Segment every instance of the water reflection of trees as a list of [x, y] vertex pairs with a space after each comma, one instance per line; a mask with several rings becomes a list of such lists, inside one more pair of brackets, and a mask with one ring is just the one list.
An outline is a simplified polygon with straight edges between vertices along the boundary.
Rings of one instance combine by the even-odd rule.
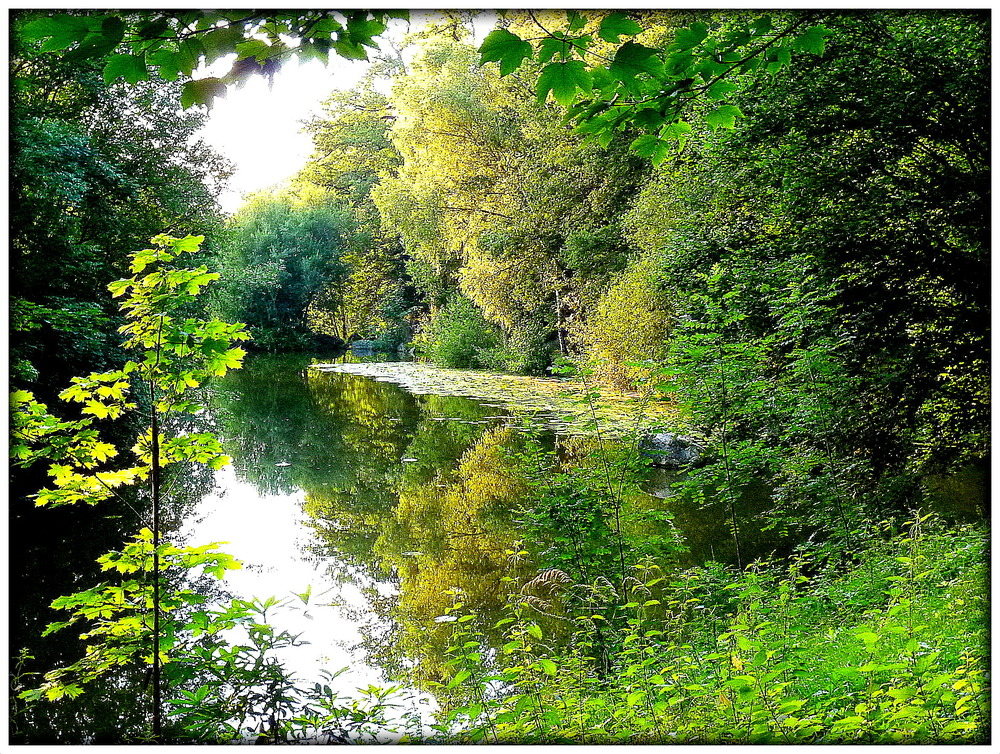
[[[215, 415], [239, 476], [266, 494], [305, 491], [305, 510], [320, 542], [314, 555], [330, 560], [333, 577], [354, 582], [392, 584], [397, 592], [391, 595], [369, 590], [372, 618], [364, 649], [378, 665], [419, 685], [444, 678], [449, 625], [438, 621], [460, 592], [468, 610], [475, 612], [488, 641], [501, 642], [491, 627], [500, 619], [510, 583], [524, 583], [539, 568], [562, 567], [579, 582], [617, 572], [619, 524], [628, 564], [647, 554], [665, 562], [682, 558], [669, 501], [643, 493], [640, 484], [648, 471], [640, 461], [619, 486], [619, 509], [608, 508], [606, 467], [595, 457], [596, 438], [525, 437], [497, 419], [495, 410], [466, 398], [411, 394], [395, 385], [350, 375], [308, 370], [304, 361], [270, 357], [253, 359], [244, 371], [232, 374], [216, 397]], [[725, 522], [700, 523], [702, 540], [725, 540]], [[530, 562], [514, 562], [510, 553], [521, 550], [520, 539], [529, 540]], [[624, 445], [605, 448], [613, 457], [635, 458]], [[589, 516], [571, 517], [574, 498]], [[531, 476], [541, 468], [544, 484]]]
[[[308, 381], [322, 412], [346, 418], [342, 440], [349, 446], [355, 484], [348, 487], [328, 484], [306, 486], [306, 508], [325, 547], [376, 575], [399, 584], [398, 599], [372, 598], [372, 606], [379, 615], [372, 623], [367, 649], [378, 663], [417, 682], [442, 678], [448, 632], [444, 625], [433, 621], [453, 603], [452, 589], [462, 591], [470, 608], [481, 614], [484, 625], [495, 623], [506, 597], [501, 580], [512, 572], [508, 561], [517, 539], [510, 516], [524, 490], [513, 468], [501, 458], [501, 446], [510, 440], [510, 430], [486, 427], [489, 410], [463, 397], [412, 396], [388, 384], [342, 375], [318, 373]], [[402, 393], [416, 411], [403, 414], [386, 405]], [[384, 440], [406, 438], [405, 447]], [[372, 483], [371, 494], [365, 495], [365, 483]]]
[[417, 469], [403, 477], [398, 507], [374, 546], [376, 554], [399, 574], [401, 588], [399, 602], [392, 608], [403, 629], [396, 650], [401, 656], [420, 660], [410, 673], [414, 681], [442, 680], [450, 630], [446, 624], [436, 622], [456, 600], [452, 590], [460, 591], [462, 601], [479, 616], [479, 623], [488, 640], [500, 641], [492, 628], [499, 619], [508, 594], [505, 576], [520, 581], [529, 573], [529, 565], [512, 557], [520, 548], [519, 535], [511, 519], [527, 490], [503, 449], [513, 440], [509, 429], [495, 428], [484, 431], [466, 450], [455, 465], [440, 466], [431, 477]]

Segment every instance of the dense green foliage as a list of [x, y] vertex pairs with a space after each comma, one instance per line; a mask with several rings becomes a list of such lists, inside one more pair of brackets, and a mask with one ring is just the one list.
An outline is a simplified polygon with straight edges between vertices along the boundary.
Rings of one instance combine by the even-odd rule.
[[[446, 686], [462, 690], [440, 728], [451, 741], [539, 743], [964, 743], [983, 742], [989, 714], [984, 638], [987, 627], [982, 530], [924, 531], [925, 522], [912, 519], [901, 532], [868, 544], [848, 571], [828, 567], [805, 553], [784, 569], [763, 563], [742, 574], [711, 567], [670, 574], [640, 563], [621, 587], [605, 582], [579, 583], [555, 569], [544, 571], [512, 594], [508, 617], [501, 622], [508, 639], [497, 656], [486, 652], [475, 618], [457, 597], [450, 613], [467, 620], [452, 634], [452, 676]], [[494, 695], [498, 683], [508, 692]]]
[[300, 198], [290, 196], [260, 194], [247, 203], [230, 221], [226, 240], [221, 244], [218, 266], [224, 281], [216, 300], [216, 308], [222, 317], [246, 323], [257, 346], [271, 350], [296, 350], [310, 345], [309, 314], [314, 305], [336, 313], [340, 307], [341, 289], [349, 271], [343, 260], [354, 241], [352, 218], [344, 209], [320, 196]]
[[[111, 673], [134, 681], [143, 665], [163, 666], [176, 697], [162, 706], [154, 669], [153, 733], [159, 739], [161, 706], [172, 719], [169, 736], [232, 741], [255, 727], [275, 741], [322, 732], [332, 741], [387, 730], [451, 742], [981, 743], [988, 734], [982, 530], [920, 518], [937, 483], [984, 474], [989, 457], [988, 18], [978, 11], [505, 12], [477, 48], [462, 13], [433, 18], [395, 50], [377, 53], [368, 76], [307, 124], [316, 152], [287, 187], [254, 196], [220, 231], [204, 268], [159, 268], [201, 242], [158, 234], [219, 225], [212, 197], [227, 169], [192, 137], [204, 118], [196, 109], [251, 74], [270, 75], [283, 57], [365, 59], [400, 12], [320, 11], [43, 12], [16, 16], [12, 85], [11, 355], [16, 463], [48, 459], [51, 483], [33, 498], [39, 506], [110, 501], [119, 488], [150, 481], [155, 512], [160, 465], [226, 462], [220, 443], [175, 416], [202, 408], [187, 391], [239, 364], [241, 326], [201, 320], [200, 288], [222, 275], [212, 314], [245, 322], [260, 349], [277, 351], [329, 345], [410, 349], [448, 368], [577, 375], [595, 419], [592, 441], [558, 443], [479, 425], [445, 400], [406, 434], [391, 428], [390, 411], [414, 413], [390, 392], [310, 379], [303, 388], [320, 425], [267, 406], [273, 421], [234, 441], [249, 458], [319, 460], [337, 450], [351, 465], [332, 481], [314, 469], [261, 475], [260, 488], [298, 486], [332, 546], [371, 577], [388, 569], [401, 587], [381, 655], [398, 677], [436, 695], [443, 708], [433, 735], [383, 717], [384, 692], [369, 689], [373, 708], [343, 708], [327, 689], [302, 690], [269, 654], [295, 642], [266, 624], [267, 602], [206, 611], [179, 574], [234, 565], [212, 549], [160, 545], [158, 521], [99, 564], [123, 578], [55, 600], [70, 616], [46, 632], [91, 620], [83, 660], [62, 659], [23, 700], [72, 698]], [[647, 459], [602, 437], [590, 381], [596, 379], [671, 407], [671, 427], [699, 448], [699, 463], [676, 476], [652, 508], [642, 489]], [[693, 567], [676, 516], [694, 509], [714, 520], [709, 562]], [[97, 435], [95, 420], [127, 421], [148, 410], [131, 466], [112, 466], [123, 441]], [[127, 296], [123, 318], [98, 294], [126, 270], [128, 251], [155, 234], [158, 248], [140, 252], [111, 291]], [[83, 405], [81, 419], [55, 418], [44, 405], [73, 374], [61, 398]], [[226, 77], [191, 79], [199, 64], [235, 55]], [[143, 356], [128, 363], [111, 343], [116, 326]], [[253, 641], [232, 649], [217, 634], [241, 624]], [[250, 424], [249, 404], [220, 419], [235, 430]], [[128, 720], [122, 738], [141, 738], [145, 722]]]
[[[117, 668], [141, 661], [151, 665], [151, 721], [154, 740], [162, 735], [161, 666], [174, 642], [174, 627], [164, 614], [204, 599], [187, 589], [170, 590], [160, 571], [201, 567], [219, 577], [233, 559], [211, 553], [211, 548], [178, 548], [161, 541], [162, 468], [192, 462], [218, 469], [230, 461], [212, 435], [183, 430], [183, 416], [202, 410], [192, 392], [205, 380], [239, 367], [245, 351], [230, 344], [248, 338], [242, 326], [187, 316], [202, 288], [219, 277], [205, 267], [181, 268], [171, 263], [184, 254], [197, 252], [204, 237], [175, 238], [162, 234], [153, 239], [154, 247], [131, 254], [131, 277], [110, 283], [109, 291], [122, 299], [124, 349], [136, 356], [115, 370], [76, 378], [58, 397], [65, 402], [82, 404], [80, 419], [68, 421], [53, 415], [26, 390], [12, 392], [12, 456], [18, 465], [27, 466], [45, 459], [52, 485], [33, 495], [36, 506], [97, 505], [119, 494], [116, 489], [138, 485], [148, 488], [144, 526], [131, 545], [99, 559], [102, 571], [114, 570], [123, 575], [142, 574], [117, 584], [104, 584], [54, 600], [52, 607], [72, 612], [69, 620], [48, 625], [46, 635], [85, 619], [92, 622], [81, 638], [87, 642], [84, 657], [67, 666], [48, 671], [40, 688], [21, 692], [20, 698], [57, 700], [82, 694], [86, 685]], [[136, 463], [118, 467], [119, 447], [103, 438], [95, 423], [139, 410], [138, 397], [144, 396], [149, 415], [131, 450]]]
[[[42, 51], [63, 51], [63, 57], [79, 60], [96, 60], [106, 82], [124, 79], [132, 85], [148, 79], [153, 68], [157, 77], [170, 81], [192, 76], [200, 63], [211, 63], [234, 52], [238, 58], [226, 76], [186, 80], [180, 100], [184, 107], [211, 103], [214, 98], [225, 94], [227, 87], [251, 75], [272, 73], [281, 59], [294, 55], [304, 59], [328, 60], [329, 56], [367, 60], [366, 47], [374, 47], [373, 38], [385, 31], [388, 18], [408, 16], [404, 11], [305, 11], [279, 12], [182, 10], [145, 13], [42, 14], [30, 21], [22, 31], [27, 40], [40, 41]], [[287, 38], [299, 39], [298, 47], [288, 47]]]
[[427, 342], [426, 353], [435, 363], [454, 368], [480, 368], [486, 366], [486, 352], [495, 346], [498, 336], [497, 328], [489, 323], [469, 299], [457, 293], [444, 305], [431, 324], [426, 335]]
[[[11, 277], [11, 366], [18, 385], [55, 395], [51, 388], [84, 371], [111, 366], [116, 358], [114, 311], [101, 291], [125, 272], [128, 254], [155, 234], [192, 226], [213, 229], [218, 221], [215, 194], [229, 172], [227, 165], [194, 136], [204, 122], [204, 115], [193, 112], [178, 114], [174, 105], [181, 86], [160, 79], [129, 87], [103, 82], [97, 62], [47, 55], [15, 34], [12, 48], [10, 273]], [[14, 29], [20, 29], [21, 19], [14, 17]]]
[[[128, 255], [157, 234], [199, 227], [211, 232], [220, 224], [216, 196], [231, 167], [196, 136], [207, 115], [176, 110], [182, 84], [155, 79], [133, 86], [103, 81], [100, 62], [49, 54], [21, 35], [26, 16], [16, 12], [11, 19], [11, 73], [9, 275], [10, 387], [31, 392], [50, 406], [72, 377], [121, 368], [125, 361], [116, 330], [123, 323], [107, 292], [107, 284], [128, 274]], [[30, 646], [30, 657], [16, 661], [22, 674], [40, 673], [77, 660], [84, 643], [67, 631], [38, 638], [53, 616], [48, 603], [81, 583], [97, 583], [102, 577], [96, 558], [142, 526], [129, 493], [102, 506], [62, 509], [58, 515], [34, 506], [28, 496], [52, 481], [40, 464], [10, 470], [10, 569], [13, 575], [9, 596], [18, 618], [10, 623], [11, 668], [19, 651]], [[99, 683], [99, 692], [45, 709], [36, 706], [25, 718], [17, 701], [11, 712], [11, 735], [20, 741], [63, 742], [87, 738], [109, 743], [149, 725], [145, 709], [135, 706], [129, 684], [141, 682], [142, 669], [124, 671], [122, 684]], [[104, 441], [119, 447], [132, 445], [137, 429], [130, 415], [109, 424]], [[174, 481], [177, 501], [196, 494], [204, 479], [194, 472]], [[133, 400], [146, 407], [147, 399], [142, 394]]]
[[[17, 697], [29, 703], [19, 724], [24, 726], [38, 711], [32, 704], [78, 698], [100, 680], [134, 684], [129, 671], [149, 665], [152, 681], [134, 689], [134, 702], [149, 708], [148, 724], [118, 729], [118, 742], [207, 741], [244, 740], [258, 731], [267, 740], [324, 735], [335, 741], [377, 733], [385, 690], [371, 689], [373, 712], [359, 699], [344, 702], [324, 685], [300, 689], [274, 654], [296, 643], [296, 638], [267, 624], [268, 611], [280, 606], [279, 600], [237, 601], [210, 607], [198, 579], [221, 579], [227, 570], [242, 567], [234, 558], [217, 550], [217, 544], [181, 546], [161, 537], [162, 469], [171, 465], [196, 463], [219, 469], [230, 462], [217, 439], [209, 433], [191, 431], [177, 418], [204, 410], [194, 392], [204, 381], [240, 367], [245, 352], [231, 343], [249, 338], [242, 325], [184, 316], [204, 287], [219, 278], [205, 267], [181, 268], [172, 263], [184, 253], [197, 253], [203, 237], [174, 238], [164, 235], [153, 238], [154, 247], [131, 255], [131, 277], [108, 285], [113, 297], [122, 297], [124, 348], [137, 356], [118, 370], [76, 378], [59, 396], [63, 401], [83, 404], [79, 421], [60, 420], [26, 390], [12, 393], [12, 455], [19, 466], [45, 460], [53, 483], [33, 496], [36, 506], [96, 505], [118, 495], [117, 489], [141, 484], [147, 491], [147, 525], [121, 547], [97, 559], [109, 580], [55, 599], [50, 607], [68, 613], [65, 620], [50, 623], [43, 634], [83, 627], [84, 654], [78, 660], [45, 672], [41, 684], [24, 688], [33, 674], [21, 669], [13, 681]], [[150, 411], [147, 427], [131, 448], [138, 465], [114, 467], [120, 449], [102, 439], [95, 422], [139, 409], [134, 397], [148, 390]], [[248, 638], [237, 645], [224, 633], [242, 629]]]
[[[921, 477], [984, 463], [987, 400], [986, 245], [986, 122], [981, 84], [987, 67], [984, 26], [974, 13], [885, 13], [776, 16], [764, 36], [822, 21], [823, 35], [791, 65], [748, 66], [738, 77], [726, 78], [726, 100], [749, 116], [739, 129], [692, 128], [682, 154], [653, 171], [627, 154], [629, 120], [603, 150], [564, 129], [554, 108], [524, 94], [540, 71], [527, 59], [499, 78], [491, 63], [478, 67], [473, 47], [455, 39], [454, 26], [428, 32], [388, 101], [396, 116], [389, 135], [398, 155], [371, 191], [385, 227], [399, 237], [409, 258], [407, 268], [430, 311], [417, 342], [439, 363], [536, 372], [559, 351], [580, 357], [603, 378], [625, 387], [650, 374], [648, 361], [663, 365], [664, 389], [682, 410], [688, 429], [718, 450], [688, 488], [691, 495], [713, 497], [720, 476], [730, 489], [752, 479], [774, 488], [781, 519], [850, 538], [862, 515], [921, 503]], [[702, 23], [714, 37], [742, 34], [747, 19], [735, 13], [708, 17], [645, 17], [645, 34], [682, 37]], [[508, 33], [556, 23], [560, 13], [535, 19], [508, 13]], [[684, 107], [712, 121], [713, 103], [691, 99]]]

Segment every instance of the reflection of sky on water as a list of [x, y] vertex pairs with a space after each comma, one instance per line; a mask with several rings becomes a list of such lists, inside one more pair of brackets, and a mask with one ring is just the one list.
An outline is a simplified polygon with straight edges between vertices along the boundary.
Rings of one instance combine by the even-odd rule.
[[[356, 697], [355, 688], [391, 684], [388, 672], [418, 685], [449, 680], [448, 635], [438, 618], [456, 601], [450, 589], [461, 589], [463, 600], [476, 615], [486, 644], [494, 648], [507, 641], [496, 625], [506, 601], [505, 577], [527, 581], [543, 556], [562, 568], [567, 529], [530, 529], [532, 556], [513, 562], [509, 553], [521, 549], [523, 535], [514, 519], [524, 491], [520, 466], [528, 438], [510, 426], [512, 417], [498, 403], [462, 396], [412, 393], [394, 384], [364, 376], [308, 369], [300, 359], [257, 357], [218, 385], [211, 412], [234, 465], [215, 474], [216, 490], [205, 496], [186, 519], [182, 531], [192, 546], [217, 541], [246, 567], [228, 574], [223, 587], [241, 599], [277, 597], [291, 605], [268, 619], [277, 628], [298, 635], [309, 644], [284, 650], [281, 659], [302, 685], [322, 681], [321, 672], [349, 668], [331, 684], [339, 694]], [[675, 537], [672, 520], [659, 520], [668, 501], [636, 491], [627, 500], [624, 535], [637, 554], [672, 552]], [[612, 529], [606, 521], [585, 519], [564, 522], [586, 548], [577, 565], [586, 574], [603, 571], [600, 550], [608, 548]], [[581, 436], [559, 438], [544, 420], [529, 434], [561, 464], [572, 465], [592, 450], [595, 440]], [[726, 525], [702, 514], [693, 518], [713, 522], [708, 540], [718, 539]], [[294, 594], [312, 591], [306, 606]]]
[[[371, 582], [358, 573], [354, 582], [333, 575], [346, 569], [336, 558], [311, 555], [317, 539], [303, 512], [304, 493], [297, 489], [291, 494], [262, 495], [254, 485], [240, 481], [231, 466], [216, 473], [216, 489], [201, 500], [185, 520], [179, 534], [191, 546], [221, 541], [220, 549], [241, 560], [244, 568], [228, 572], [222, 585], [233, 597], [243, 599], [290, 598], [287, 607], [268, 614], [269, 622], [277, 628], [297, 635], [308, 644], [283, 649], [279, 656], [300, 683], [322, 682], [320, 671], [347, 670], [336, 679], [336, 689], [346, 694], [369, 684], [388, 684], [380, 669], [367, 664], [349, 648], [362, 640], [357, 622], [351, 615], [371, 614], [369, 602], [361, 588], [374, 587], [384, 594], [393, 592], [391, 584]], [[307, 604], [295, 595], [310, 591]]]

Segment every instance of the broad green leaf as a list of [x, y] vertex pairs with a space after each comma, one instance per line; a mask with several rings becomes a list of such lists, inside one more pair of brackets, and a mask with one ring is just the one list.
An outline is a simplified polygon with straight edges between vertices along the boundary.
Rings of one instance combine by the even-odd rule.
[[533, 637], [539, 640], [541, 640], [543, 636], [542, 629], [538, 624], [532, 623], [527, 626], [527, 632]]
[[672, 48], [679, 50], [690, 50], [698, 45], [708, 37], [708, 29], [707, 25], [701, 22], [696, 22], [689, 27], [678, 30]]
[[251, 39], [239, 43], [234, 46], [239, 59], [254, 58], [260, 62], [266, 59], [271, 52], [271, 46], [265, 41], [258, 39]]
[[877, 633], [867, 631], [856, 634], [857, 638], [861, 639], [867, 644], [872, 644], [876, 642], [881, 638]]
[[711, 85], [707, 91], [707, 96], [711, 99], [718, 101], [725, 99], [729, 94], [738, 89], [737, 85], [728, 81], [720, 80]]
[[137, 31], [138, 36], [144, 39], [152, 39], [161, 36], [169, 27], [169, 20], [165, 17], [159, 17], [140, 25]]
[[659, 107], [653, 106], [638, 111], [632, 119], [632, 124], [642, 129], [652, 131], [664, 124], [665, 117]]
[[100, 29], [91, 31], [83, 40], [77, 48], [65, 53], [65, 59], [72, 60], [100, 58], [112, 52], [121, 42], [124, 36], [125, 28], [124, 22], [116, 16], [108, 16], [101, 19]]
[[237, 45], [245, 38], [239, 28], [231, 26], [214, 29], [201, 36], [201, 40], [206, 56], [206, 62], [212, 62], [222, 56], [235, 52]]
[[618, 44], [622, 35], [633, 36], [642, 32], [642, 27], [633, 20], [618, 12], [615, 12], [603, 18], [599, 26], [598, 35], [601, 39], [611, 43]]
[[82, 409], [82, 413], [91, 414], [99, 418], [106, 418], [109, 413], [109, 407], [99, 402], [92, 400], [86, 402], [84, 409]]
[[377, 18], [367, 19], [363, 18], [364, 13], [353, 17], [349, 17], [347, 24], [347, 31], [352, 41], [366, 45], [372, 42], [374, 37], [384, 32], [386, 28], [385, 22]]
[[219, 78], [211, 77], [209, 78], [192, 80], [185, 83], [181, 97], [181, 106], [186, 109], [196, 105], [210, 106], [215, 97], [224, 95], [226, 91], [226, 86]]
[[367, 52], [362, 45], [346, 38], [336, 40], [331, 46], [339, 56], [349, 60], [368, 60], [368, 56]]
[[182, 238], [172, 239], [171, 244], [172, 248], [178, 253], [194, 253], [198, 251], [205, 238], [203, 235], [193, 236], [195, 235], [189, 235]]
[[663, 66], [657, 55], [658, 50], [633, 42], [627, 42], [618, 49], [612, 62], [608, 69], [610, 74], [618, 80], [627, 83], [634, 79], [642, 72], [654, 77], [662, 75]]
[[47, 688], [44, 693], [47, 700], [53, 701], [60, 699], [63, 695], [63, 691], [62, 687], [55, 685]]
[[823, 55], [825, 48], [825, 37], [833, 32], [823, 26], [814, 26], [807, 29], [801, 34], [794, 38], [792, 44], [795, 49], [803, 52], [807, 52], [819, 55]]
[[536, 703], [534, 694], [523, 694], [517, 698], [517, 701], [514, 708], [514, 713], [522, 713], [534, 707]]
[[330, 18], [324, 18], [315, 23], [311, 28], [310, 33], [315, 36], [320, 34], [329, 36], [328, 35], [335, 32], [339, 32], [344, 28], [337, 20]]
[[91, 457], [96, 461], [104, 461], [116, 455], [118, 451], [115, 446], [109, 443], [104, 443], [100, 442], [95, 444], [91, 451]]
[[302, 41], [296, 50], [296, 56], [300, 62], [306, 62], [310, 60], [318, 60], [325, 65], [329, 62], [330, 44], [323, 40], [313, 43], [306, 41]]
[[664, 62], [664, 75], [669, 78], [676, 79], [677, 83], [672, 87], [672, 91], [679, 91], [690, 84], [695, 75], [700, 68], [697, 64], [703, 59], [687, 51], [676, 51], [667, 56]]
[[[651, 159], [657, 166], [663, 162], [670, 153], [670, 144], [657, 136], [652, 134], [643, 134], [632, 142], [631, 147], [632, 151], [642, 157]], [[637, 606], [639, 603], [633, 603]]]
[[773, 27], [772, 20], [769, 15], [764, 15], [755, 20], [751, 25], [752, 32], [756, 35], [762, 35], [771, 31]]
[[221, 455], [208, 460], [208, 466], [214, 470], [219, 470], [231, 464], [232, 458], [227, 455]]
[[976, 729], [978, 724], [974, 721], [955, 721], [949, 723], [942, 728], [942, 733], [950, 733], [958, 731], [971, 731]]
[[108, 486], [113, 488], [119, 486], [132, 484], [136, 479], [140, 477], [142, 470], [139, 468], [132, 468], [116, 471], [100, 472], [96, 475], [99, 480]]
[[707, 59], [701, 61], [696, 70], [697, 75], [701, 77], [703, 81], [708, 82], [713, 80], [728, 69], [727, 65], [714, 59]]
[[479, 48], [481, 64], [497, 61], [500, 63], [500, 75], [506, 75], [519, 68], [524, 59], [531, 57], [533, 51], [531, 45], [516, 35], [504, 29], [496, 29], [487, 36]]
[[571, 32], [576, 32], [583, 28], [587, 22], [587, 18], [575, 10], [569, 10], [567, 13], [567, 18], [568, 30]]
[[554, 677], [557, 673], [557, 667], [556, 663], [549, 659], [539, 659], [537, 662], [545, 674]]
[[791, 54], [789, 49], [785, 47], [776, 47], [770, 52], [774, 59], [767, 64], [766, 68], [769, 73], [774, 73], [790, 65], [791, 59]]
[[20, 32], [27, 41], [45, 40], [41, 46], [41, 51], [57, 51], [66, 49], [84, 38], [90, 29], [86, 18], [64, 14], [58, 14], [34, 19], [23, 26]]
[[735, 123], [737, 118], [743, 116], [742, 112], [738, 107], [731, 105], [724, 105], [717, 108], [705, 116], [705, 121], [713, 130], [717, 130], [721, 128], [730, 129], [735, 128]]
[[175, 81], [179, 75], [180, 69], [180, 65], [178, 61], [178, 53], [164, 49], [159, 49], [147, 55], [147, 59], [150, 64], [157, 67], [158, 75], [168, 81]]
[[538, 63], [546, 63], [550, 61], [558, 54], [566, 52], [568, 44], [564, 39], [555, 37], [547, 37], [539, 43], [537, 54]]
[[196, 69], [200, 63], [204, 50], [199, 39], [193, 37], [184, 40], [179, 44], [175, 59], [178, 71], [188, 76]]
[[787, 715], [797, 711], [803, 707], [806, 702], [803, 700], [793, 700], [782, 703], [777, 709], [778, 714]]
[[230, 369], [235, 369], [239, 368], [246, 353], [245, 349], [239, 348], [233, 348], [226, 351], [223, 358], [225, 366]]
[[105, 83], [109, 84], [121, 76], [129, 83], [134, 84], [147, 78], [145, 55], [127, 55], [121, 54], [111, 56], [104, 68], [103, 75]]
[[446, 687], [447, 688], [453, 688], [461, 684], [468, 679], [473, 674], [468, 670], [461, 670], [450, 680]]
[[591, 86], [591, 79], [583, 61], [574, 60], [565, 62], [550, 63], [543, 68], [536, 86], [536, 90], [539, 101], [544, 102], [550, 91], [557, 102], [565, 107], [572, 103], [578, 89], [585, 91], [589, 90]]

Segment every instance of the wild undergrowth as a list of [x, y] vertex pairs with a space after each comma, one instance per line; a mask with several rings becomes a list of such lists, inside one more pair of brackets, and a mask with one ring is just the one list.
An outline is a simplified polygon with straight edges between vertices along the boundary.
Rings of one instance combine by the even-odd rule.
[[987, 741], [989, 713], [985, 530], [972, 524], [953, 529], [916, 515], [898, 531], [884, 522], [882, 536], [859, 551], [849, 567], [801, 551], [784, 564], [758, 562], [742, 573], [713, 564], [668, 575], [650, 562], [634, 565], [624, 587], [604, 580], [582, 585], [553, 568], [513, 592], [505, 620], [508, 642], [497, 651], [484, 646], [475, 616], [465, 611], [459, 594], [453, 608], [452, 677], [438, 692], [446, 710], [435, 729], [450, 742], [557, 743], [971, 743]]

